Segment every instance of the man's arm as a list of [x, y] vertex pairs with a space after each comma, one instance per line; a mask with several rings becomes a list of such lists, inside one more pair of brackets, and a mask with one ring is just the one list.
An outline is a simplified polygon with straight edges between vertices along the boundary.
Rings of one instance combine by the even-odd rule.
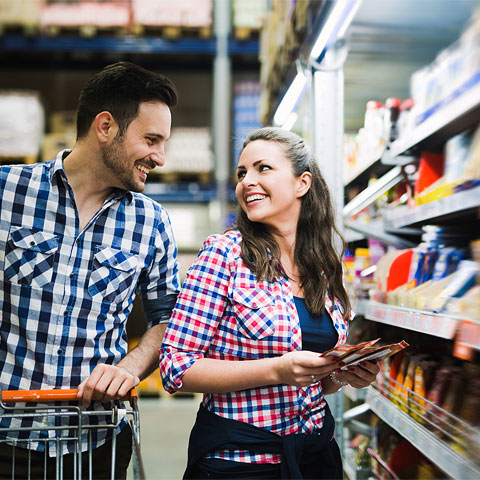
[[158, 367], [159, 355], [159, 350], [167, 324], [163, 323], [152, 327], [145, 333], [136, 347], [132, 350], [116, 365], [100, 364], [95, 367], [90, 376], [79, 385], [78, 390], [78, 398], [82, 399], [82, 403], [86, 408], [93, 399], [105, 402], [117, 398], [126, 396], [130, 390], [139, 384], [140, 380], [144, 379]]

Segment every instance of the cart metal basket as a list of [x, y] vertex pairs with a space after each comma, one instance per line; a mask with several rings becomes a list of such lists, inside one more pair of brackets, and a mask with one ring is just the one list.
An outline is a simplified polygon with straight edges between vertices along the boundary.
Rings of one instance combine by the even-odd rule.
[[[92, 478], [93, 467], [92, 463], [92, 435], [95, 429], [108, 429], [114, 432], [123, 418], [127, 420], [132, 432], [132, 462], [134, 479], [145, 480], [140, 449], [140, 421], [138, 407], [138, 397], [134, 388], [125, 400], [129, 400], [130, 408], [121, 409], [114, 405], [112, 409], [103, 412], [95, 411], [84, 411], [78, 406], [61, 402], [77, 402], [78, 389], [58, 389], [54, 390], [0, 391], [0, 419], [5, 418], [18, 419], [59, 418], [69, 417], [74, 420], [67, 425], [59, 421], [47, 422], [45, 426], [0, 428], [0, 432], [42, 432], [53, 433], [53, 438], [36, 438], [35, 442], [44, 443], [43, 455], [44, 469], [44, 474], [43, 478], [47, 478], [47, 464], [49, 448], [53, 440], [56, 450], [54, 475], [56, 480], [63, 479], [65, 474], [62, 454], [65, 441], [74, 446], [73, 459], [73, 479]], [[12, 480], [16, 478], [16, 471], [15, 452], [17, 447], [27, 449], [30, 453], [32, 440], [15, 440], [15, 445], [12, 445], [11, 472], [6, 473]], [[116, 435], [112, 434], [112, 443], [110, 478], [115, 480]], [[86, 420], [87, 416], [103, 416], [107, 420], [101, 425], [90, 425]], [[26, 472], [26, 479], [33, 480], [31, 473], [31, 459], [29, 453], [27, 465], [21, 465]], [[87, 451], [82, 452], [82, 441], [86, 436], [88, 440], [88, 447]], [[0, 438], [0, 442], [12, 444], [12, 441]], [[55, 402], [55, 406], [45, 404], [45, 402]], [[85, 463], [85, 454], [88, 459]]]

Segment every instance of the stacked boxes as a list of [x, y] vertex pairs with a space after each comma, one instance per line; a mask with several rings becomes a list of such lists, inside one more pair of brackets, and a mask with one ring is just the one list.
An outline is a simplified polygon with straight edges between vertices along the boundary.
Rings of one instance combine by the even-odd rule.
[[11, 26], [17, 26], [30, 27], [38, 26], [40, 19], [40, 15], [42, 3], [42, 0], [0, 0], [0, 27]]
[[169, 0], [132, 0], [132, 7], [133, 21], [134, 25], [151, 26], [171, 26], [194, 27], [210, 27], [212, 23], [212, 0], [183, 0], [179, 2], [173, 2]]
[[44, 129], [44, 111], [37, 92], [21, 91], [2, 91], [0, 94], [0, 156], [5, 157], [37, 157], [39, 152], [41, 142]]
[[42, 161], [48, 161], [54, 159], [57, 154], [60, 150], [73, 148], [75, 142], [76, 132], [76, 112], [68, 110], [69, 111], [56, 111], [51, 114], [49, 118], [50, 133], [44, 135], [42, 147]]
[[170, 172], [190, 174], [203, 174], [210, 173], [213, 168], [213, 154], [211, 150], [211, 139], [210, 128], [206, 127], [178, 127], [172, 129], [170, 138], [166, 146], [166, 162], [164, 166], [157, 168], [157, 173], [165, 173]]
[[234, 0], [232, 8], [232, 21], [234, 28], [245, 28], [255, 30], [259, 30], [264, 22], [267, 10], [267, 0]]
[[130, 0], [123, 0], [107, 1], [95, 0], [71, 2], [67, 1], [56, 1], [52, 2], [47, 0], [41, 11], [40, 23], [42, 28], [59, 27], [84, 27], [88, 26], [103, 27], [129, 27], [130, 23]]

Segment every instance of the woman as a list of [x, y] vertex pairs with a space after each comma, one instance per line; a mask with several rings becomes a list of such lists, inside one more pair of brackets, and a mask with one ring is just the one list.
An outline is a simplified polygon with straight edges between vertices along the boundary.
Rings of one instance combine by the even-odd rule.
[[223, 235], [212, 235], [205, 242], [195, 262], [188, 273], [162, 343], [160, 364], [164, 386], [167, 391], [204, 392], [204, 397], [190, 438], [188, 463], [184, 478], [343, 478], [338, 446], [333, 438], [334, 422], [323, 395], [338, 391], [346, 383], [361, 389], [372, 382], [380, 369], [375, 363], [369, 363], [340, 372], [341, 363], [318, 354], [345, 341], [351, 314], [350, 304], [342, 282], [342, 259], [334, 247], [336, 230], [330, 194], [313, 156], [301, 137], [279, 128], [267, 127], [254, 131], [246, 140], [238, 162], [236, 194], [239, 206], [236, 228]]

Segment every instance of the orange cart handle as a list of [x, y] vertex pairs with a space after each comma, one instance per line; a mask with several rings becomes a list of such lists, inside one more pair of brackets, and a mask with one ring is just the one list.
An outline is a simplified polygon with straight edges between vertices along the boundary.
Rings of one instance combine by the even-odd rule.
[[[6, 390], [1, 392], [1, 400], [6, 403], [13, 402], [40, 402], [63, 401], [75, 401], [79, 400], [77, 397], [78, 389], [54, 389], [50, 390]], [[138, 398], [136, 390], [132, 389], [126, 397], [121, 399], [130, 401], [134, 398]]]

